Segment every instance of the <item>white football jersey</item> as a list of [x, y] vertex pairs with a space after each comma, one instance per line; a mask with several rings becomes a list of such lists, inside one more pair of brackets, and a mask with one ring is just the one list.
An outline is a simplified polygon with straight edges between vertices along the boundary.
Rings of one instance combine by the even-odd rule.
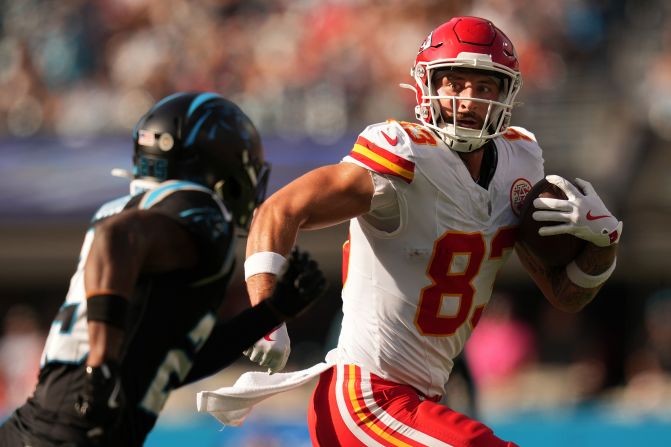
[[351, 220], [344, 275], [343, 302], [344, 319], [338, 345], [339, 362], [358, 364], [385, 379], [410, 385], [428, 396], [442, 395], [456, 356], [460, 353], [490, 298], [497, 273], [513, 250], [520, 203], [531, 187], [544, 176], [542, 152], [531, 133], [521, 128], [509, 128], [505, 135], [494, 140], [498, 156], [496, 170], [487, 190], [474, 182], [461, 158], [430, 131], [415, 123], [389, 121], [367, 127], [360, 135], [353, 149], [342, 161], [354, 163], [388, 178], [395, 190], [400, 214], [397, 227], [389, 232], [377, 229], [365, 215]]

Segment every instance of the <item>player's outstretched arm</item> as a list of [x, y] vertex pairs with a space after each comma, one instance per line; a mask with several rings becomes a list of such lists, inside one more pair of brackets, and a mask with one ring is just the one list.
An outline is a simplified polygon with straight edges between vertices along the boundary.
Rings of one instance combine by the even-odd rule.
[[[293, 181], [267, 199], [257, 210], [252, 222], [247, 243], [247, 260], [245, 264], [245, 276], [251, 304], [258, 304], [272, 294], [274, 288], [276, 275], [295, 242], [299, 229], [316, 229], [334, 225], [367, 212], [370, 208], [374, 190], [372, 179], [368, 170], [350, 163], [341, 163], [316, 169]], [[280, 326], [244, 352], [251, 360], [269, 368], [270, 372], [280, 371], [284, 366], [290, 353], [290, 343], [285, 324]]]
[[187, 377], [186, 383], [202, 379], [221, 370], [240, 357], [242, 351], [254, 344], [254, 342], [283, 322], [298, 315], [323, 295], [326, 289], [326, 279], [317, 264], [307, 253], [294, 249], [288, 263], [287, 269], [281, 276], [271, 297], [237, 315], [228, 321], [217, 324], [207, 341], [199, 352]]
[[197, 257], [195, 245], [186, 230], [173, 220], [163, 215], [147, 210], [128, 210], [96, 224], [92, 246], [86, 259], [84, 279], [87, 296], [87, 313], [90, 350], [87, 360], [84, 389], [77, 399], [75, 410], [95, 427], [89, 434], [91, 438], [101, 438], [122, 412], [124, 401], [120, 378], [119, 363], [125, 332], [127, 307], [136, 281], [141, 273], [168, 271], [196, 266]]
[[[574, 313], [579, 311], [592, 301], [605, 282], [607, 278], [593, 286], [580, 286], [571, 281], [566, 272], [567, 267], [552, 267], [546, 265], [521, 244], [516, 244], [516, 251], [523, 266], [551, 304], [562, 311]], [[586, 275], [598, 278], [605, 273], [610, 276], [608, 271], [615, 261], [617, 245], [606, 248], [602, 248], [587, 244], [585, 248], [573, 261], [581, 270]]]
[[162, 214], [149, 210], [128, 210], [98, 223], [95, 228], [94, 237], [84, 270], [84, 280], [87, 297], [90, 352], [87, 361], [87, 365], [96, 366], [105, 361], [118, 359], [123, 333], [125, 310], [139, 276], [143, 273], [157, 273], [190, 268], [197, 264], [198, 256], [196, 246], [190, 234], [174, 220]]
[[606, 207], [590, 183], [580, 179], [575, 179], [579, 189], [562, 177], [550, 174], [546, 179], [563, 190], [567, 197], [566, 200], [546, 198], [536, 198], [533, 205], [539, 210], [534, 212], [533, 219], [542, 222], [554, 222], [559, 224], [540, 227], [539, 234], [549, 236], [559, 234], [571, 234], [588, 242], [582, 252], [565, 267], [549, 267], [534, 256], [521, 244], [516, 245], [516, 250], [523, 265], [549, 301], [556, 307], [567, 312], [576, 312], [580, 310], [592, 300], [615, 269], [617, 249], [623, 226]]

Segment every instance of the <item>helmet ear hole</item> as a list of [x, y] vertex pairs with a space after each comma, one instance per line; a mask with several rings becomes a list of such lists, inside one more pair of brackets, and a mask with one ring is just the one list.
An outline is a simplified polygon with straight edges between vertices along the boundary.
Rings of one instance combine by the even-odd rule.
[[229, 178], [228, 180], [220, 180], [216, 182], [213, 188], [216, 194], [220, 197], [226, 201], [233, 201], [238, 199], [242, 194], [242, 189], [237, 179], [233, 178]]
[[249, 200], [251, 198], [243, 192], [243, 188], [238, 179], [232, 177], [227, 180], [219, 180], [214, 186], [215, 193], [219, 196], [230, 212], [232, 212], [235, 221], [240, 228], [246, 228], [255, 204]]
[[225, 183], [226, 196], [225, 197], [232, 200], [237, 200], [242, 194], [242, 188], [238, 180], [234, 176]]

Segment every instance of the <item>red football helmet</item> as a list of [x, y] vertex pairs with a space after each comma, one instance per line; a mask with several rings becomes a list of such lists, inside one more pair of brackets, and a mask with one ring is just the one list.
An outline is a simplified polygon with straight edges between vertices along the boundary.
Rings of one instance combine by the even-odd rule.
[[[425, 126], [437, 132], [451, 149], [462, 152], [469, 152], [482, 146], [486, 141], [503, 133], [509, 125], [514, 100], [521, 87], [522, 83], [516, 52], [509, 38], [490, 21], [475, 17], [455, 17], [437, 28], [428, 35], [421, 45], [411, 73], [416, 83], [415, 89], [417, 102], [415, 109], [417, 119]], [[462, 98], [458, 96], [439, 96], [432, 82], [433, 76], [437, 69], [443, 70], [456, 68], [478, 70], [502, 80], [500, 99], [496, 101], [474, 98], [468, 100], [484, 103], [487, 107], [487, 114], [481, 129], [468, 128], [457, 125], [456, 115], [446, 120], [440, 113], [439, 98], [453, 101], [453, 110], [457, 110], [456, 101]]]

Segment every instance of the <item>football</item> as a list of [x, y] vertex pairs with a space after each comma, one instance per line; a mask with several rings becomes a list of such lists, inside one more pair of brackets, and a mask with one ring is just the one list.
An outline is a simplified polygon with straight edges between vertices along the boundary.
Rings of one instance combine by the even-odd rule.
[[539, 222], [533, 219], [532, 214], [536, 209], [532, 203], [536, 197], [546, 198], [567, 199], [566, 195], [560, 188], [543, 178], [531, 188], [525, 197], [521, 207], [517, 241], [523, 244], [530, 250], [532, 254], [546, 265], [554, 267], [566, 265], [574, 259], [584, 248], [586, 241], [569, 234], [565, 234], [549, 236], [541, 236], [537, 233], [540, 227], [559, 224], [554, 222]]

